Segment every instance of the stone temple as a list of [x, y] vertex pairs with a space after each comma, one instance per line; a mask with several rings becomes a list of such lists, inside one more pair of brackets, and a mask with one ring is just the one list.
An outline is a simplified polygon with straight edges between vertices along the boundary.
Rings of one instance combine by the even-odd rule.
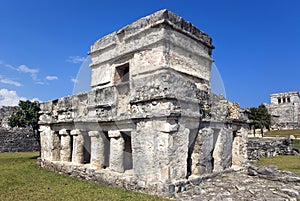
[[299, 128], [300, 126], [300, 97], [299, 92], [286, 92], [282, 93], [270, 94], [271, 105], [268, 105], [269, 111], [272, 116], [272, 129], [290, 129]]
[[210, 73], [213, 60], [212, 55], [213, 46], [211, 38], [191, 24], [175, 14], [166, 10], [162, 10], [137, 21], [96, 41], [91, 47], [89, 54], [92, 61], [90, 66], [92, 72], [91, 85], [92, 89], [88, 92], [58, 99], [41, 104], [40, 119], [39, 123], [41, 135], [41, 154], [40, 165], [44, 168], [70, 176], [95, 182], [142, 192], [168, 197], [183, 189], [183, 186], [191, 182], [197, 183], [203, 175], [221, 171], [233, 167], [241, 167], [247, 163], [247, 140], [246, 123], [243, 112], [237, 104], [232, 103], [221, 97], [211, 94], [210, 83]]

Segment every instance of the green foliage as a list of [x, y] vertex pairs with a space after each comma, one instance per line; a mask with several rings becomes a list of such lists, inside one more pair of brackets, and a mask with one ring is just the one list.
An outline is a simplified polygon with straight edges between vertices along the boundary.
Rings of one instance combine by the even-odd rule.
[[68, 177], [40, 168], [36, 165], [36, 158], [39, 153], [0, 153], [0, 200], [2, 201], [23, 200], [21, 201], [30, 200], [55, 201], [64, 200], [77, 201], [85, 200], [83, 201], [96, 200], [108, 200], [120, 201], [124, 200], [131, 201], [137, 200], [142, 201], [162, 201], [167, 199], [158, 198], [157, 197], [134, 192], [122, 189], [112, 188], [105, 186], [91, 183]]
[[18, 107], [17, 106], [14, 112], [8, 120], [8, 124], [12, 127], [24, 127], [29, 126], [33, 128], [34, 130], [38, 129], [38, 120], [39, 116], [38, 113], [40, 109], [39, 108], [39, 104], [38, 102], [24, 101], [20, 100]]
[[28, 126], [32, 128], [35, 139], [39, 142], [40, 142], [40, 137], [38, 129], [39, 128], [38, 123], [39, 118], [39, 114], [38, 114], [40, 109], [39, 107], [39, 103], [35, 101], [36, 102], [32, 102], [28, 100], [24, 101], [20, 100], [20, 101], [17, 108], [16, 106], [14, 113], [9, 117], [8, 122], [9, 126], [14, 127], [26, 127]]
[[268, 112], [267, 107], [266, 109], [265, 105], [261, 104], [258, 108], [250, 108], [250, 116], [249, 114], [250, 126], [254, 129], [254, 133], [255, 133], [255, 129], [261, 129], [263, 135], [263, 129], [265, 128], [270, 129], [271, 123], [271, 116]]
[[293, 147], [299, 150], [300, 150], [300, 140], [294, 140], [293, 143]]
[[265, 136], [272, 137], [289, 137], [290, 135], [294, 135], [294, 137], [299, 138], [300, 138], [300, 129], [292, 129], [290, 130], [275, 130], [267, 131], [265, 134]]

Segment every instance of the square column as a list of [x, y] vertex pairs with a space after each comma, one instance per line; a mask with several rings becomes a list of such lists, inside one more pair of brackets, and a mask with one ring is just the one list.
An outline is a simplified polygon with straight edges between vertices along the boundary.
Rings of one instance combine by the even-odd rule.
[[113, 171], [124, 173], [124, 155], [125, 145], [123, 137], [121, 136], [121, 132], [119, 131], [110, 131], [109, 130], [108, 135], [110, 138], [110, 149], [109, 168]]
[[247, 130], [243, 128], [242, 128], [236, 132], [236, 135], [233, 141], [232, 152], [232, 168], [237, 168], [237, 169], [246, 165], [248, 161], [248, 148], [247, 150], [248, 135]]
[[83, 150], [84, 142], [83, 136], [81, 134], [80, 130], [75, 129], [77, 130], [71, 130], [71, 134], [73, 137], [73, 147], [72, 158], [72, 162], [77, 163], [83, 163], [84, 161], [84, 154]]
[[103, 168], [105, 165], [105, 151], [104, 134], [99, 131], [89, 131], [88, 134], [91, 138], [91, 153], [90, 162], [92, 167], [99, 168]]
[[60, 156], [60, 160], [63, 161], [70, 162], [71, 160], [71, 138], [68, 131], [65, 129], [63, 129], [59, 131], [59, 135], [61, 135], [61, 145]]
[[221, 128], [221, 129], [218, 134], [218, 136], [213, 153], [214, 164], [214, 168], [213, 171], [215, 172], [219, 172], [225, 170], [225, 169], [230, 167], [232, 163], [232, 150], [233, 134], [232, 130], [227, 128]]

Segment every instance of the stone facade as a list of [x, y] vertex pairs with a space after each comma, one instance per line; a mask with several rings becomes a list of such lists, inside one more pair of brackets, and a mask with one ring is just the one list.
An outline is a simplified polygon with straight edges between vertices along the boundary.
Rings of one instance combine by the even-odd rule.
[[26, 128], [6, 128], [0, 127], [0, 153], [7, 152], [28, 152], [39, 151], [40, 147], [38, 141], [34, 138], [32, 129]]
[[11, 128], [8, 124], [8, 118], [13, 114], [15, 107], [7, 106], [3, 106], [1, 107], [0, 108], [0, 153], [5, 152], [28, 152], [37, 151], [40, 149], [38, 141], [34, 138], [32, 129], [28, 128]]
[[191, 24], [175, 14], [166, 10], [162, 10], [141, 19], [95, 42], [90, 49], [92, 77], [91, 82], [92, 90], [88, 92], [47, 102], [41, 104], [40, 118], [41, 144], [41, 166], [54, 171], [96, 182], [168, 197], [180, 190], [180, 186], [202, 175], [225, 170], [233, 166], [242, 167], [247, 163], [247, 136], [245, 120], [241, 118], [235, 105], [222, 98], [212, 95], [210, 91], [210, 76], [213, 46], [211, 38]]
[[267, 107], [269, 107], [270, 114], [272, 115], [272, 128], [275, 129], [290, 129], [299, 128], [300, 124], [300, 97], [299, 92], [284, 92], [286, 93], [281, 93], [271, 94], [270, 96], [271, 104]]

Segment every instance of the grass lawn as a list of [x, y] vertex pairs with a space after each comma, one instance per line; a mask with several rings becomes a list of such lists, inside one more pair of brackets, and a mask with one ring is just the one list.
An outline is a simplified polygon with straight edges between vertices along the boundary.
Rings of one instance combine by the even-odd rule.
[[23, 200], [21, 201], [28, 200], [73, 200], [111, 200], [115, 201], [120, 200], [137, 200], [141, 201], [145, 200], [167, 200], [161, 198], [116, 188], [110, 188], [102, 185], [98, 185], [63, 176], [46, 170], [41, 168], [37, 167], [36, 162], [37, 153], [0, 153], [0, 201]]
[[[284, 170], [293, 172], [297, 174], [300, 174], [300, 156], [293, 156], [287, 155], [289, 156], [279, 156], [268, 158], [262, 158], [256, 163], [259, 165], [276, 165], [280, 170]], [[293, 135], [297, 138], [299, 138], [300, 136], [300, 129], [295, 129], [291, 130], [275, 130], [266, 132], [264, 136], [269, 137], [287, 137], [291, 135]], [[296, 148], [300, 150], [300, 140], [294, 140], [293, 145]]]
[[267, 158], [262, 158], [256, 163], [259, 165], [275, 165], [277, 166], [279, 170], [283, 170], [292, 172], [298, 174], [300, 174], [300, 156], [285, 155], [281, 155], [279, 156]]
[[294, 146], [296, 149], [300, 150], [300, 140], [294, 140], [293, 144], [293, 148]]
[[300, 138], [300, 129], [295, 129], [291, 130], [274, 130], [265, 132], [264, 136], [267, 137], [287, 137], [291, 135], [294, 135], [297, 139], [297, 137]]

